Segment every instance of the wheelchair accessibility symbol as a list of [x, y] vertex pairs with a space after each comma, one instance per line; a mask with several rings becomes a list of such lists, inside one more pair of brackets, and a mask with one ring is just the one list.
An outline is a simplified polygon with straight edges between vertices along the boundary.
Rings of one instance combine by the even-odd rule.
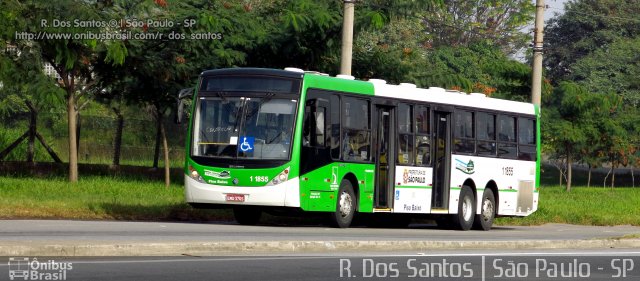
[[244, 152], [252, 152], [254, 149], [254, 144], [255, 138], [253, 137], [241, 137], [242, 141], [243, 142], [239, 142], [238, 147], [239, 151]]

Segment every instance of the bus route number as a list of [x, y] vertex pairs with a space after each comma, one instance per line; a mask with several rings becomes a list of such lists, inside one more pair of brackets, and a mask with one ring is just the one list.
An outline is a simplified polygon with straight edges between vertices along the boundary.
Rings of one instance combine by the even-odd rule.
[[268, 177], [266, 176], [250, 176], [250, 178], [251, 182], [255, 181], [256, 182], [268, 182]]
[[513, 167], [503, 167], [502, 170], [503, 171], [503, 175], [509, 176], [513, 176]]

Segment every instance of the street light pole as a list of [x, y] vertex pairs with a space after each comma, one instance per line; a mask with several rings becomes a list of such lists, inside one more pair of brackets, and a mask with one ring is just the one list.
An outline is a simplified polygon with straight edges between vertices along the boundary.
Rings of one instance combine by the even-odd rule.
[[351, 75], [352, 61], [353, 30], [354, 22], [354, 10], [355, 0], [344, 0], [344, 16], [343, 21], [342, 40], [341, 59], [341, 63], [340, 74]]
[[544, 17], [544, 9], [545, 7], [544, 0], [536, 0], [536, 11], [535, 22], [533, 54], [532, 85], [532, 103], [536, 105], [540, 106], [541, 102], [542, 70], [543, 48], [543, 39]]

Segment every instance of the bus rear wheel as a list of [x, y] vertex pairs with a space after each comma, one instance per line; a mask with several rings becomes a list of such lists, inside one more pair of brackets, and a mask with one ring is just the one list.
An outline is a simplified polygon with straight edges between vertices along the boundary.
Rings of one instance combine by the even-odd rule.
[[480, 214], [476, 215], [474, 223], [474, 229], [486, 231], [490, 230], [492, 226], [496, 211], [495, 210], [495, 198], [492, 189], [485, 189], [482, 199], [481, 206]]
[[336, 210], [331, 216], [331, 222], [332, 226], [340, 228], [345, 228], [349, 227], [354, 217], [356, 209], [356, 200], [352, 185], [350, 181], [345, 179], [341, 183], [339, 188], [337, 201], [336, 206]]
[[458, 209], [458, 213], [454, 217], [454, 223], [457, 229], [465, 231], [471, 229], [473, 225], [474, 221], [476, 208], [475, 197], [472, 190], [469, 186], [463, 186], [460, 193], [459, 200]]
[[262, 211], [259, 207], [255, 206], [235, 206], [233, 209], [235, 219], [239, 224], [244, 225], [256, 225], [259, 221], [262, 215]]

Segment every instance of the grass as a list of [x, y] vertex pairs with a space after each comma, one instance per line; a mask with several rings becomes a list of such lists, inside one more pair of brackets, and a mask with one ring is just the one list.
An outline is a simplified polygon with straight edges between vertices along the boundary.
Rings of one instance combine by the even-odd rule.
[[563, 223], [585, 225], [598, 225], [602, 226], [615, 225], [631, 225], [640, 226], [640, 188], [625, 188], [619, 187], [614, 189], [598, 187], [573, 187], [571, 192], [567, 193], [560, 186], [544, 186], [540, 188], [539, 210], [530, 216], [522, 218], [499, 218], [496, 223], [502, 225], [538, 225], [548, 223]]
[[[183, 188], [180, 183], [172, 184], [170, 188], [165, 188], [161, 181], [151, 181], [133, 177], [83, 176], [77, 184], [70, 184], [62, 177], [33, 178], [27, 177], [0, 177], [0, 219], [39, 218], [60, 219], [157, 220], [195, 220], [200, 221], [217, 220], [228, 221], [233, 219], [230, 210], [200, 210], [194, 209], [184, 202]], [[640, 226], [640, 188], [596, 188], [576, 187], [569, 193], [559, 186], [543, 186], [540, 190], [540, 203], [538, 211], [528, 217], [500, 218], [495, 221], [499, 225], [538, 225], [548, 223], [562, 223], [588, 225], [633, 225]]]
[[76, 184], [70, 184], [63, 178], [20, 178], [0, 177], [0, 218], [5, 219], [34, 218], [99, 219], [132, 220], [228, 220], [232, 217], [230, 212], [222, 210], [197, 210], [192, 208], [184, 202], [183, 188], [179, 185], [173, 185], [169, 188], [165, 188], [162, 182], [155, 182], [105, 177], [84, 177]]

